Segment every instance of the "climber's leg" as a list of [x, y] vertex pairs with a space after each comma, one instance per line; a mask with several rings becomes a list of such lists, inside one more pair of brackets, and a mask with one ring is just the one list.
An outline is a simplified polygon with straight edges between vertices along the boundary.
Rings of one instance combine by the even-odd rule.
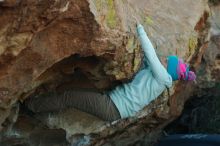
[[34, 98], [30, 99], [26, 102], [27, 106], [34, 112], [45, 112], [58, 111], [65, 108], [70, 108], [72, 107], [78, 109], [96, 116], [104, 120], [111, 121], [115, 120], [120, 119], [120, 115], [116, 107], [112, 101], [107, 95], [99, 93], [100, 92], [86, 91], [65, 91], [65, 92], [61, 94], [51, 93], [46, 94], [38, 98]]
[[64, 101], [58, 93], [54, 92], [48, 92], [48, 93], [37, 95], [39, 96], [30, 97], [24, 101], [25, 105], [32, 111], [36, 113], [45, 112], [55, 112], [63, 109], [67, 107], [63, 104]]
[[65, 102], [68, 107], [73, 107], [96, 116], [104, 120], [109, 121], [113, 121], [121, 118], [118, 110], [115, 105], [112, 101], [110, 97], [105, 94], [99, 93], [100, 92], [86, 91], [87, 92], [79, 91], [68, 91], [64, 93], [62, 99], [63, 97], [66, 101]]

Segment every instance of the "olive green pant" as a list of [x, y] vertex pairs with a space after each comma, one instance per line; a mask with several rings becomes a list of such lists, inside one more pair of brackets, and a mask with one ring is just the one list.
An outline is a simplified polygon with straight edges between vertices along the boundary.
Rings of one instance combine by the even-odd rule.
[[63, 93], [58, 93], [52, 92], [36, 96], [37, 97], [32, 97], [28, 98], [25, 102], [25, 105], [32, 111], [36, 113], [45, 112], [54, 112], [59, 111], [63, 109], [70, 108], [75, 108], [82, 111], [89, 113], [98, 117], [106, 121], [113, 121], [121, 118], [117, 108], [108, 95], [97, 92], [91, 91], [82, 91], [78, 90], [74, 91], [70, 90], [72, 91], [66, 91]]

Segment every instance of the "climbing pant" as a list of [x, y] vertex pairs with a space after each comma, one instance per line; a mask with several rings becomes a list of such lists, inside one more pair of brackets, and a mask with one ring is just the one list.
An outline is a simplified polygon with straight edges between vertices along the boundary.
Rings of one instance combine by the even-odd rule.
[[119, 112], [117, 108], [108, 95], [97, 92], [91, 91], [84, 91], [76, 90], [78, 91], [69, 90], [71, 91], [66, 91], [62, 93], [51, 92], [33, 97], [29, 98], [25, 101], [25, 105], [32, 111], [36, 113], [47, 112], [54, 112], [59, 111], [63, 109], [70, 108], [75, 108], [82, 111], [89, 113], [98, 117], [106, 121], [113, 121], [121, 118]]

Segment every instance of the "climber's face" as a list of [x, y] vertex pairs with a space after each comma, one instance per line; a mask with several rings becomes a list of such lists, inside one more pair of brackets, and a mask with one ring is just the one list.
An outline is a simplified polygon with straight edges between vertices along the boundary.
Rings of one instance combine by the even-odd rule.
[[168, 58], [164, 57], [160, 59], [161, 61], [161, 62], [166, 69], [167, 67], [167, 59]]

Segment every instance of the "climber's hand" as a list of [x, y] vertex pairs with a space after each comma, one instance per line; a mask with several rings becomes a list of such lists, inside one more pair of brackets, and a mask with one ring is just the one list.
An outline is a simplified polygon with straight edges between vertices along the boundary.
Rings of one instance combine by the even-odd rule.
[[137, 20], [139, 19], [133, 16], [132, 17], [135, 23], [136, 28], [139, 24], [141, 24], [139, 20]]

